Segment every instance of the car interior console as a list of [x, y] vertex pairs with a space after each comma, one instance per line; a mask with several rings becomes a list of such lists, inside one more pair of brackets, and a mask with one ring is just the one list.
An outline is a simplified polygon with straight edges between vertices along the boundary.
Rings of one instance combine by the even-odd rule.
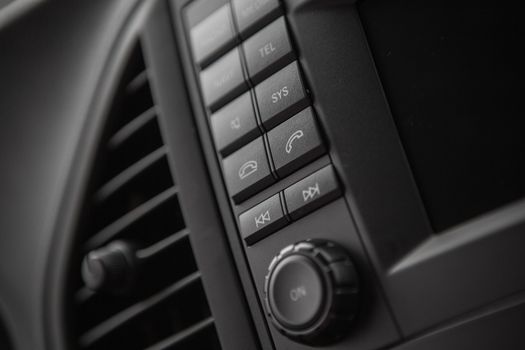
[[[27, 196], [16, 199], [35, 213], [53, 207], [50, 221], [16, 221], [20, 216], [5, 210], [5, 244], [0, 236], [0, 266], [8, 266], [21, 240], [46, 248], [45, 254], [28, 249], [44, 277], [21, 281], [0, 267], [0, 349], [80, 349], [343, 350], [524, 349], [525, 299], [525, 123], [522, 92], [525, 26], [519, 1], [502, 4], [487, 1], [423, 2], [412, 0], [97, 0], [76, 7], [48, 1], [25, 9], [37, 24], [55, 18], [57, 30], [28, 28], [27, 37], [35, 36], [34, 51], [47, 45], [49, 35], [71, 46], [79, 55], [41, 57], [10, 39], [18, 30], [0, 32], [0, 46], [13, 53], [0, 67], [7, 86], [17, 86], [16, 57], [23, 56], [28, 71], [39, 71], [32, 79], [36, 103], [29, 104], [9, 90], [9, 127], [22, 130], [21, 116], [52, 115], [44, 126], [30, 128], [19, 140], [2, 127], [0, 141], [15, 145], [29, 139], [34, 145], [15, 148], [40, 153], [17, 168]], [[74, 23], [85, 27], [85, 41], [80, 42], [66, 29]], [[4, 275], [28, 295], [19, 298], [1, 283]], [[35, 203], [30, 184], [47, 183]], [[6, 28], [22, 29], [24, 20], [12, 21]], [[1, 207], [26, 208], [22, 204], [1, 202]], [[22, 265], [16, 276], [31, 276]], [[69, 136], [52, 134], [51, 130], [67, 130]], [[49, 80], [56, 75], [57, 85], [49, 90]], [[38, 320], [42, 325], [17, 329]], [[27, 311], [24, 297], [35, 304]]]

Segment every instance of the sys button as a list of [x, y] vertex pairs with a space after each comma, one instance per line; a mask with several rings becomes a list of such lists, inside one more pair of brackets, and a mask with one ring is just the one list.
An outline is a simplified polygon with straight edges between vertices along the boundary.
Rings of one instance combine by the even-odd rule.
[[337, 198], [341, 193], [333, 167], [330, 165], [323, 168], [285, 189], [284, 194], [288, 211], [292, 219], [296, 219]]
[[255, 88], [256, 97], [261, 119], [265, 128], [270, 129], [303, 109], [309, 104], [307, 95], [300, 73], [297, 61], [290, 64], [259, 84]]

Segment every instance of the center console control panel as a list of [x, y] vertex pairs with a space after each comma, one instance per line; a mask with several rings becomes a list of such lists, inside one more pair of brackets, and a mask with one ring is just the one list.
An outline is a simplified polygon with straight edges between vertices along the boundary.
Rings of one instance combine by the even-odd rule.
[[[332, 160], [334, 154], [315, 105], [315, 94], [304, 74], [301, 55], [296, 46], [289, 22], [287, 4], [277, 0], [190, 0], [182, 12], [188, 49], [201, 103], [200, 109], [207, 129], [200, 133], [213, 138], [214, 154], [223, 177], [223, 181], [237, 230], [228, 234], [241, 241], [259, 300], [259, 311], [264, 313], [275, 348], [304, 349], [319, 345], [329, 345], [331, 349], [341, 349], [354, 344], [364, 344], [363, 349], [373, 349], [385, 344], [385, 340], [366, 328], [368, 323], [379, 320], [389, 339], [395, 337], [395, 329], [389, 322], [387, 306], [381, 302], [377, 303], [378, 292], [370, 288], [370, 270], [344, 196], [345, 191], [338, 168]], [[373, 317], [364, 317], [367, 321], [359, 320], [374, 307]]]
[[[238, 205], [264, 189], [326, 153], [327, 147], [314, 110], [310, 104], [311, 99], [302, 74], [287, 26], [282, 6], [278, 1], [234, 1], [223, 5], [190, 30], [191, 46], [200, 81], [201, 90], [205, 106], [209, 113], [209, 123], [221, 164], [225, 181], [234, 205]], [[238, 216], [241, 234], [247, 245], [251, 245], [306, 213], [338, 197], [341, 193], [333, 167], [329, 165], [255, 205]]]

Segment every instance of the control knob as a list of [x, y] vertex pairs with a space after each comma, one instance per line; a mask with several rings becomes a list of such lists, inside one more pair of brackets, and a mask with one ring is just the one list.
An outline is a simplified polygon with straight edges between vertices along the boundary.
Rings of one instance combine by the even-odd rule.
[[333, 342], [348, 333], [358, 309], [359, 285], [356, 271], [353, 263], [345, 249], [335, 243], [324, 240], [308, 240], [296, 243], [285, 248], [273, 259], [269, 267], [265, 282], [264, 290], [266, 311], [273, 324], [283, 334], [290, 338], [300, 342], [317, 345]]

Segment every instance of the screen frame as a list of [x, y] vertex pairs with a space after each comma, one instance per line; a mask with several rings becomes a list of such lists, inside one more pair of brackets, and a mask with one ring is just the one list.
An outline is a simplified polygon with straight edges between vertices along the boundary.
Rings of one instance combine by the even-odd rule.
[[[360, 20], [358, 5], [333, 3], [324, 6], [311, 1], [309, 6], [301, 6], [289, 17], [301, 54], [301, 63], [315, 99], [314, 104], [331, 140], [331, 155], [333, 163], [343, 176], [347, 200], [357, 226], [404, 336], [414, 334], [521, 291], [525, 290], [525, 237], [522, 233], [525, 228], [525, 200], [514, 202], [437, 234], [432, 229], [404, 150], [367, 42], [366, 34]], [[328, 60], [325, 52], [333, 53]]]

